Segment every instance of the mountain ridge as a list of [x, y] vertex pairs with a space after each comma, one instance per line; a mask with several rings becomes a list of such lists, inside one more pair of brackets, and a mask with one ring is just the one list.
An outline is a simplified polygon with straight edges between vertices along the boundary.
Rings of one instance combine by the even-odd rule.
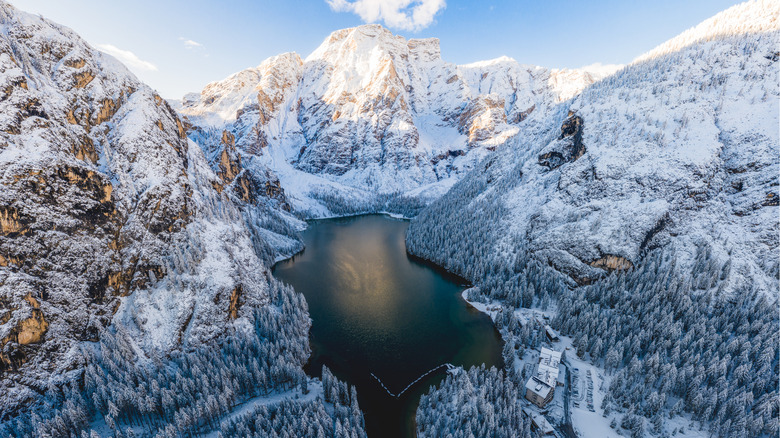
[[[257, 307], [268, 303], [267, 265], [273, 260], [273, 252], [259, 235], [283, 241], [287, 238], [267, 229], [290, 233], [269, 215], [264, 222], [245, 220], [227, 193], [216, 190], [236, 175], [211, 170], [199, 146], [187, 139], [184, 125], [169, 104], [113, 58], [94, 49], [71, 30], [0, 2], [0, 183], [0, 301], [0, 385], [5, 395], [0, 403], [1, 416], [80, 367], [79, 351], [84, 342], [97, 342], [100, 333], [118, 321], [132, 335], [138, 351], [153, 354], [215, 338], [225, 327], [238, 326]], [[251, 193], [257, 203], [265, 203], [266, 194], [256, 190]]]
[[[589, 413], [575, 404], [571, 418], [562, 413], [554, 419], [587, 435], [671, 436], [696, 424], [714, 436], [775, 436], [780, 423], [773, 402], [778, 399], [778, 301], [780, 297], [780, 230], [778, 192], [780, 185], [780, 90], [777, 82], [780, 2], [749, 2], [729, 9], [586, 89], [568, 101], [533, 135], [520, 134], [499, 153], [491, 156], [413, 219], [406, 238], [408, 251], [469, 279], [475, 286], [463, 296], [491, 314], [505, 341], [504, 359], [512, 382], [502, 388], [508, 392], [526, 382], [527, 351], [545, 343], [527, 340], [552, 327], [565, 338], [566, 353], [596, 367], [604, 397], [594, 405], [589, 387]], [[434, 437], [467, 423], [473, 415], [455, 402], [471, 384], [462, 374], [423, 397], [418, 415], [418, 433]], [[745, 24], [767, 23], [766, 32], [745, 31]], [[515, 399], [498, 397], [489, 407], [498, 410]], [[491, 379], [489, 371], [474, 369], [468, 378]], [[537, 318], [551, 313], [549, 322]]]
[[[483, 157], [504, 143], [518, 132], [518, 126], [533, 112], [540, 118], [555, 105], [601, 77], [597, 74], [570, 70], [552, 70], [519, 64], [508, 58], [460, 66], [442, 61], [438, 39], [405, 39], [378, 25], [365, 25], [332, 32], [302, 63], [302, 69], [283, 69], [284, 86], [250, 81], [241, 90], [234, 86], [238, 77], [251, 77], [257, 69], [269, 68], [279, 63], [279, 57], [268, 58], [258, 67], [237, 73], [222, 81], [209, 83], [199, 95], [188, 94], [177, 109], [192, 124], [227, 130], [234, 134], [239, 151], [278, 175], [284, 187], [289, 188], [292, 205], [314, 216], [328, 215], [326, 206], [318, 199], [323, 196], [370, 201], [378, 195], [395, 193], [428, 202], [441, 194]], [[276, 95], [275, 105], [268, 107], [266, 95]], [[285, 54], [286, 58], [302, 59], [296, 54]]]

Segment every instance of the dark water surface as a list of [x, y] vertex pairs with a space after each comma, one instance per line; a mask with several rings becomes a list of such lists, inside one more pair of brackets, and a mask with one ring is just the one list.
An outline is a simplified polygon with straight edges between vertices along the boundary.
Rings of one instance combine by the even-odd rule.
[[312, 319], [311, 337], [312, 355], [306, 372], [320, 377], [322, 365], [327, 365], [339, 379], [357, 386], [359, 403], [364, 413], [369, 438], [414, 436], [414, 417], [420, 395], [428, 391], [430, 385], [438, 385], [446, 374], [444, 368], [426, 377], [397, 399], [387, 394], [370, 373], [377, 375], [389, 390], [396, 394], [428, 370], [446, 362], [469, 368], [473, 365], [501, 366], [501, 340], [490, 319], [467, 304], [461, 297], [464, 281], [433, 266], [413, 259], [406, 255], [404, 237], [409, 223], [378, 214], [346, 218], [312, 221], [303, 235], [306, 251], [275, 266], [274, 275], [305, 295]]

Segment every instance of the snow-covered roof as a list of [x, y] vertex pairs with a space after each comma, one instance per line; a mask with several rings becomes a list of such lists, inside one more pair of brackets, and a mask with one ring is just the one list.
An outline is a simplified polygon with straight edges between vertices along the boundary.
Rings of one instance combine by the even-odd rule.
[[546, 399], [552, 388], [551, 386], [540, 380], [536, 377], [533, 377], [527, 381], [525, 387], [540, 397]]
[[543, 347], [540, 352], [539, 361], [535, 378], [543, 382], [552, 387], [556, 385], [559, 373], [559, 366], [561, 359], [561, 352], [557, 352]]
[[541, 430], [543, 434], [548, 434], [554, 432], [554, 428], [547, 420], [544, 415], [538, 413], [530, 409], [524, 408], [523, 411], [527, 416], [531, 418], [534, 424]]
[[550, 386], [555, 386], [556, 384], [559, 372], [558, 371], [558, 367], [553, 367], [540, 363], [538, 366], [537, 372], [535, 377], [540, 380], [544, 382]]
[[542, 346], [540, 354], [540, 363], [544, 361], [548, 362], [547, 365], [553, 366], [557, 367], [557, 366], [561, 361], [562, 353], [557, 351], [556, 351], [543, 347]]

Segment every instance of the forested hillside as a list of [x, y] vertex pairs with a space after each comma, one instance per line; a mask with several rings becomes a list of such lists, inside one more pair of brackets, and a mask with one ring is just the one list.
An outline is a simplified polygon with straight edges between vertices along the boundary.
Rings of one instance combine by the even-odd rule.
[[[324, 436], [364, 436], [361, 411], [346, 385], [331, 378], [325, 386], [305, 375], [302, 368], [310, 353], [308, 339], [310, 320], [304, 298], [271, 278], [271, 262], [302, 248], [287, 202], [272, 175], [265, 180], [240, 174], [230, 135], [222, 135], [221, 161], [212, 168], [202, 149], [186, 137], [188, 129], [168, 104], [114, 59], [92, 48], [71, 30], [0, 2], [0, 166], [0, 393], [0, 435], [37, 437], [126, 436], [181, 436], [229, 427], [220, 420], [244, 403], [272, 406], [253, 417], [273, 422], [262, 431], [317, 427]], [[206, 139], [222, 134], [199, 131]]]
[[[247, 415], [258, 432], [301, 430], [312, 428], [323, 436], [341, 437], [345, 431], [363, 436], [362, 416], [354, 396], [345, 383], [336, 381], [326, 370], [316, 398], [298, 401], [292, 395], [296, 393], [304, 397], [309, 393], [309, 378], [303, 373], [302, 366], [309, 357], [308, 334], [310, 324], [305, 300], [288, 286], [271, 282], [271, 303], [256, 310], [251, 318], [252, 326], [242, 330], [233, 330], [219, 340], [189, 351], [177, 352], [167, 358], [162, 356], [142, 357], [134, 350], [133, 342], [122, 326], [111, 332], [104, 332], [98, 345], [85, 345], [78, 353], [84, 367], [82, 379], [73, 379], [64, 387], [51, 386], [35, 411], [18, 415], [15, 421], [0, 425], [3, 435], [38, 437], [42, 436], [61, 437], [80, 436], [81, 431], [99, 431], [101, 436], [177, 436], [218, 429], [230, 436], [245, 436], [241, 431]], [[277, 394], [291, 393], [289, 397], [282, 397], [269, 408], [264, 405], [254, 412], [224, 422], [220, 419], [233, 411], [237, 405]], [[322, 403], [331, 406], [327, 411]]]
[[[607, 369], [613, 376], [604, 408], [631, 416], [630, 429], [641, 428], [644, 417], [647, 432], [662, 433], [655, 425], [671, 415], [689, 413], [717, 436], [771, 436], [778, 433], [778, 298], [780, 267], [778, 248], [778, 105], [780, 101], [777, 78], [780, 5], [775, 2], [751, 2], [731, 8], [561, 104], [542, 136], [523, 136], [491, 157], [413, 220], [407, 238], [408, 251], [440, 264], [474, 281], [480, 288], [470, 298], [480, 301], [497, 301], [510, 308], [543, 306], [558, 310], [552, 326], [574, 338], [578, 353]], [[522, 345], [526, 341], [504, 329], [504, 336]]]

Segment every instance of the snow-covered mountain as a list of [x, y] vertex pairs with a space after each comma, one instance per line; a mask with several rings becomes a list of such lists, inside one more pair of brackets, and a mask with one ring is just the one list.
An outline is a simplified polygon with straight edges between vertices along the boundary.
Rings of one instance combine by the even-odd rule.
[[[200, 148], [187, 139], [184, 125], [165, 100], [135, 78], [120, 62], [90, 47], [71, 30], [0, 2], [0, 243], [0, 413], [36, 392], [43, 393], [50, 381], [75, 368], [79, 344], [97, 340], [99, 331], [117, 321], [133, 338], [139, 351], [165, 352], [181, 344], [195, 343], [212, 338], [268, 300], [268, 280], [264, 261], [274, 256], [262, 237], [289, 239], [272, 232], [274, 218], [255, 216], [255, 222], [246, 221], [238, 207], [220, 188], [236, 177], [229, 169], [219, 173], [212, 171]], [[268, 197], [261, 190], [247, 190], [259, 205]], [[231, 167], [229, 156], [224, 165]]]
[[[301, 250], [297, 218], [428, 205], [409, 226], [408, 249], [474, 281], [469, 298], [500, 304], [508, 361], [535, 327], [529, 321], [522, 336], [514, 307], [554, 304], [552, 326], [571, 336], [576, 353], [615, 372], [605, 405], [656, 419], [685, 411], [709, 423], [714, 435], [777, 435], [777, 303], [780, 296], [780, 192], [780, 86], [780, 2], [763, 0], [735, 6], [640, 57], [624, 68], [556, 70], [521, 64], [507, 57], [460, 66], [442, 61], [437, 39], [406, 40], [375, 24], [333, 32], [306, 60], [294, 53], [279, 55], [187, 96], [173, 107], [109, 56], [93, 49], [71, 30], [16, 9], [0, 0], [0, 391], [0, 427], [40, 436], [39, 430], [67, 430], [75, 420], [84, 431], [94, 425], [81, 414], [88, 412], [108, 430], [118, 414], [127, 425], [145, 422], [156, 431], [175, 426], [191, 434], [218, 417], [261, 393], [305, 395], [308, 380], [300, 367], [309, 355], [306, 301], [270, 278], [268, 264]], [[63, 411], [47, 412], [46, 424], [12, 420], [11, 411], [34, 398]], [[317, 420], [332, 427], [347, 411], [316, 400]], [[436, 402], [424, 417], [466, 424], [461, 417], [434, 412], [458, 405]], [[325, 398], [355, 399], [345, 384], [326, 382]], [[74, 393], [59, 385], [87, 367], [91, 370]], [[510, 372], [495, 385], [516, 385], [512, 391], [492, 391], [497, 398], [515, 393], [522, 383]], [[469, 387], [486, 371], [477, 369], [447, 383]], [[344, 421], [361, 432], [362, 417], [355, 401]], [[514, 397], [491, 402], [499, 413], [517, 405]], [[284, 415], [307, 427], [296, 407]], [[196, 355], [177, 354], [181, 348], [201, 348]]]
[[729, 36], [744, 34], [752, 34], [770, 32], [780, 26], [776, 2], [752, 0], [724, 11], [687, 30], [646, 53], [639, 56], [633, 61], [636, 63], [678, 51], [688, 46]]
[[[751, 2], [730, 9], [654, 50], [605, 80], [594, 84], [560, 107], [543, 136], [519, 136], [517, 141], [483, 163], [462, 185], [480, 185], [480, 189], [461, 202], [473, 208], [488, 203], [502, 206], [502, 218], [488, 222], [499, 231], [494, 246], [514, 254], [522, 248], [531, 257], [537, 257], [580, 284], [589, 283], [606, 271], [625, 269], [640, 263], [644, 254], [653, 247], [674, 247], [680, 263], [692, 264], [699, 246], [709, 247], [721, 265], [730, 260], [729, 290], [750, 284], [777, 297], [779, 264], [777, 251], [778, 159], [778, 28], [778, 2]], [[462, 188], [442, 197], [438, 208], [420, 217], [411, 232], [432, 243], [430, 228], [419, 228], [428, 220], [438, 224], [457, 222], [458, 208], [448, 209]], [[435, 254], [439, 251], [432, 246], [424, 250]], [[478, 215], [468, 221], [483, 221]]]
[[92, 48], [71, 30], [0, 2], [0, 185], [0, 369], [4, 412], [80, 367], [82, 345], [98, 340], [100, 332], [111, 325], [133, 340], [137, 353], [155, 354], [212, 339], [230, 326], [245, 326], [245, 317], [268, 302], [268, 264], [301, 249], [296, 230], [302, 226], [289, 212], [305, 215], [331, 214], [323, 204], [332, 196], [347, 204], [373, 200], [378, 196], [418, 189], [416, 196], [436, 197], [479, 159], [517, 133], [520, 126], [596, 79], [587, 72], [545, 70], [502, 59], [460, 67], [441, 61], [437, 40], [407, 41], [376, 25], [335, 32], [305, 61], [295, 54], [281, 55], [206, 88], [200, 96], [182, 102], [183, 121], [169, 104], [114, 59]]
[[334, 31], [305, 61], [293, 52], [269, 58], [258, 66], [206, 86], [200, 94], [190, 94], [184, 97], [179, 111], [195, 126], [227, 131], [235, 135], [236, 147], [252, 174], [268, 167], [277, 174], [294, 207], [316, 217], [329, 212], [313, 200], [327, 195], [356, 200], [374, 199], [378, 194], [400, 194], [428, 200], [438, 197], [478, 161], [517, 134], [530, 116], [543, 118], [555, 104], [572, 96], [606, 74], [574, 70], [553, 70], [521, 64], [506, 58], [460, 66], [442, 61], [438, 39], [407, 40], [376, 24]]
[[[780, 1], [751, 1], [731, 8], [649, 52], [615, 74], [588, 87], [570, 101], [561, 104], [545, 126], [529, 136], [524, 133], [491, 156], [412, 220], [407, 237], [407, 249], [475, 282], [467, 297], [487, 304], [507, 344], [524, 347], [504, 350], [515, 385], [522, 385], [523, 348], [529, 348], [531, 333], [543, 330], [539, 322], [517, 323], [525, 307], [553, 315], [549, 324], [571, 338], [573, 349], [565, 351], [604, 370], [606, 397], [597, 409], [632, 436], [669, 436], [678, 433], [678, 424], [695, 421], [714, 436], [775, 436], [780, 427], [775, 406], [778, 395], [778, 301], [780, 297], [780, 130]], [[436, 402], [417, 418], [431, 419], [417, 430], [437, 430], [443, 417], [464, 425], [459, 399], [441, 399], [467, 383], [453, 379], [429, 396]], [[573, 427], [596, 437], [601, 414], [574, 421]], [[608, 418], [601, 429], [611, 434]], [[505, 402], [491, 402], [496, 410]]]

